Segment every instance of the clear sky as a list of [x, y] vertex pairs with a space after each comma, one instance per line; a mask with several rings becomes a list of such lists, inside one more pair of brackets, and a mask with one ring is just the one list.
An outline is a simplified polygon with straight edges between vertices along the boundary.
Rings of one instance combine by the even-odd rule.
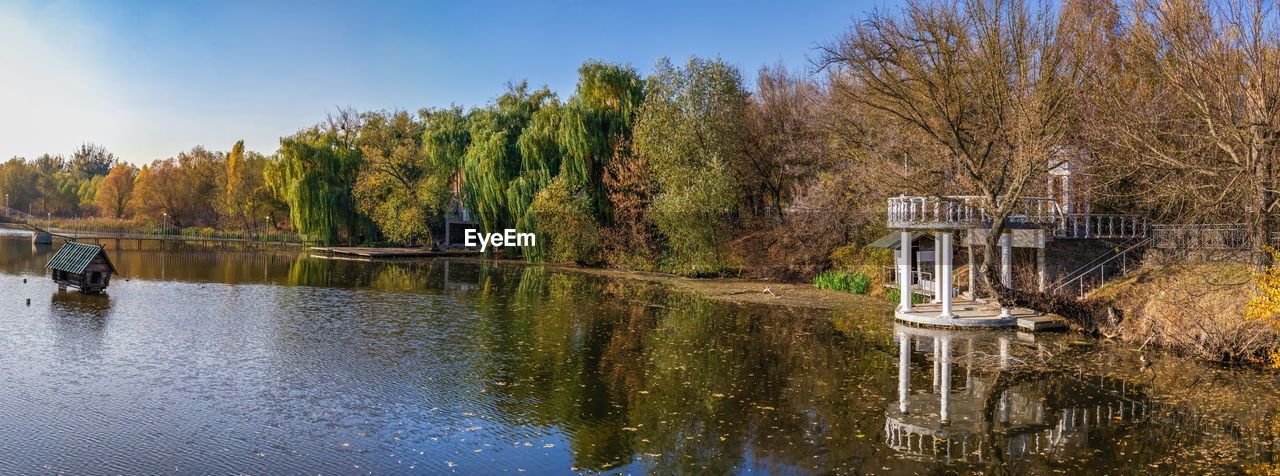
[[501, 93], [506, 82], [526, 80], [533, 86], [547, 85], [563, 97], [572, 95], [578, 65], [590, 58], [633, 64], [644, 74], [664, 55], [680, 63], [691, 55], [718, 56], [742, 69], [749, 81], [761, 66], [782, 63], [794, 71], [808, 71], [816, 47], [848, 29], [854, 17], [874, 7], [868, 0], [813, 2], [556, 1], [284, 2], [231, 1], [107, 2], [9, 0], [0, 5], [0, 157], [35, 157], [42, 153], [68, 154], [82, 142], [98, 142], [128, 162], [139, 163], [172, 156], [197, 144], [223, 151], [242, 138], [250, 149], [270, 154], [278, 147], [278, 138], [317, 122], [337, 107], [410, 110], [445, 105], [480, 106]]

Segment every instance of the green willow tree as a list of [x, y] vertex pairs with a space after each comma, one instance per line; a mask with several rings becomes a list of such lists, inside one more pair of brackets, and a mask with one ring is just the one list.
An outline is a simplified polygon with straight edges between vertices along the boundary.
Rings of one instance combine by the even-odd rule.
[[609, 218], [603, 175], [608, 162], [620, 148], [631, 140], [633, 127], [644, 100], [643, 81], [633, 67], [588, 60], [579, 69], [579, 78], [575, 94], [566, 104], [561, 115], [559, 135], [559, 142], [563, 150], [564, 161], [561, 171], [571, 186], [586, 189], [598, 218]]
[[[465, 202], [475, 214], [484, 232], [492, 232], [515, 226], [519, 217], [513, 211], [531, 203], [537, 190], [533, 187], [517, 186], [513, 194], [512, 183], [520, 179], [524, 168], [524, 158], [520, 151], [519, 138], [541, 108], [555, 102], [555, 95], [544, 87], [530, 92], [526, 83], [509, 86], [508, 92], [499, 97], [496, 103], [485, 109], [474, 111], [470, 118], [470, 135], [472, 141], [463, 157], [463, 193]], [[511, 207], [512, 202], [523, 206]]]
[[[563, 107], [558, 104], [540, 109], [519, 140], [525, 168], [520, 180], [512, 184], [513, 206], [528, 205], [515, 211], [520, 214], [519, 228], [538, 232], [539, 246], [526, 251], [530, 259], [541, 260], [588, 262], [597, 260], [600, 243], [598, 236], [601, 224], [610, 222], [610, 209], [603, 178], [605, 168], [616, 154], [626, 152], [635, 118], [643, 100], [642, 81], [634, 69], [628, 66], [589, 61], [579, 68], [580, 77], [575, 94]], [[536, 191], [531, 202], [514, 201], [516, 197], [526, 197]]]
[[357, 210], [352, 192], [363, 162], [363, 157], [356, 143], [359, 119], [350, 111], [342, 111], [325, 124], [318, 125], [282, 139], [277, 159], [267, 168], [266, 176], [275, 194], [288, 204], [292, 223], [298, 232], [313, 236], [328, 245], [342, 241], [359, 242], [371, 239], [375, 233], [371, 221]]

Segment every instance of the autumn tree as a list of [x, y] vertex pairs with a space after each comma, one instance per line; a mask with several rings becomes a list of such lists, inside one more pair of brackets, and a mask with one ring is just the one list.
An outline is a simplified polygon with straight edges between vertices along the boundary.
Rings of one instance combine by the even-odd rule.
[[252, 210], [254, 188], [252, 171], [246, 161], [244, 146], [244, 141], [240, 140], [235, 143], [226, 158], [225, 185], [221, 199], [218, 203], [220, 209], [225, 216], [238, 223], [242, 229], [249, 229], [253, 215]]
[[756, 83], [756, 92], [752, 97], [747, 110], [743, 140], [744, 153], [737, 154], [733, 169], [741, 191], [743, 205], [757, 214], [766, 213], [782, 214], [800, 181], [814, 176], [828, 155], [824, 128], [820, 117], [825, 96], [815, 81], [790, 74], [783, 65], [761, 68]]
[[139, 169], [128, 164], [118, 163], [111, 170], [101, 181], [97, 186], [95, 201], [101, 215], [118, 219], [125, 218], [130, 209], [135, 182]]
[[433, 229], [438, 229], [449, 197], [450, 158], [438, 162], [431, 160], [425, 141], [430, 111], [422, 111], [420, 121], [405, 111], [366, 113], [358, 142], [365, 161], [353, 190], [359, 209], [373, 221], [387, 238], [398, 241], [431, 241]]
[[142, 168], [135, 180], [132, 202], [134, 209], [157, 223], [164, 221], [162, 215], [167, 215], [168, 225], [181, 226], [188, 224], [191, 219], [189, 200], [191, 198], [177, 160], [172, 158], [158, 160]]

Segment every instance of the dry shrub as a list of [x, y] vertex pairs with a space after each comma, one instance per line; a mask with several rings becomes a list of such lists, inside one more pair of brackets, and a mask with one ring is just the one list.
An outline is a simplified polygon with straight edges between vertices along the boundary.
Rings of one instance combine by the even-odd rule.
[[1259, 361], [1266, 358], [1270, 351], [1280, 346], [1280, 337], [1275, 328], [1263, 321], [1245, 319], [1245, 306], [1251, 295], [1251, 275], [1249, 266], [1236, 262], [1195, 262], [1166, 265], [1147, 265], [1122, 280], [1108, 284], [1094, 293], [1094, 299], [1112, 299], [1126, 317], [1119, 324], [1102, 329], [1103, 333], [1145, 345], [1151, 344], [1172, 348], [1198, 358], [1219, 362]]
[[821, 271], [830, 268], [829, 252], [839, 243], [817, 233], [793, 219], [768, 216], [744, 218], [727, 236], [736, 236], [726, 246], [735, 268], [747, 277], [788, 281], [806, 281]]
[[641, 270], [656, 270], [663, 240], [648, 217], [652, 198], [657, 191], [652, 171], [646, 157], [632, 153], [629, 145], [621, 143], [615, 151], [614, 158], [607, 165], [603, 179], [612, 213], [611, 225], [606, 229], [602, 241], [604, 257], [607, 262], [622, 267]]

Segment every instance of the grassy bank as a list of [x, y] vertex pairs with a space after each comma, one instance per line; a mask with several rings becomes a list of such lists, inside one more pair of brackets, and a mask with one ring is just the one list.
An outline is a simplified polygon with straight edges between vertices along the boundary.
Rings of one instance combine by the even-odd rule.
[[1205, 360], [1231, 363], [1264, 362], [1272, 350], [1280, 346], [1280, 335], [1272, 325], [1264, 321], [1244, 319], [1245, 305], [1251, 294], [1251, 274], [1248, 265], [1232, 262], [1200, 262], [1145, 266], [1122, 279], [1107, 284], [1093, 293], [1092, 298], [1107, 303], [1121, 312], [1124, 318], [1119, 323], [1101, 330], [1104, 334], [1144, 346], [1153, 345], [1165, 347]]

